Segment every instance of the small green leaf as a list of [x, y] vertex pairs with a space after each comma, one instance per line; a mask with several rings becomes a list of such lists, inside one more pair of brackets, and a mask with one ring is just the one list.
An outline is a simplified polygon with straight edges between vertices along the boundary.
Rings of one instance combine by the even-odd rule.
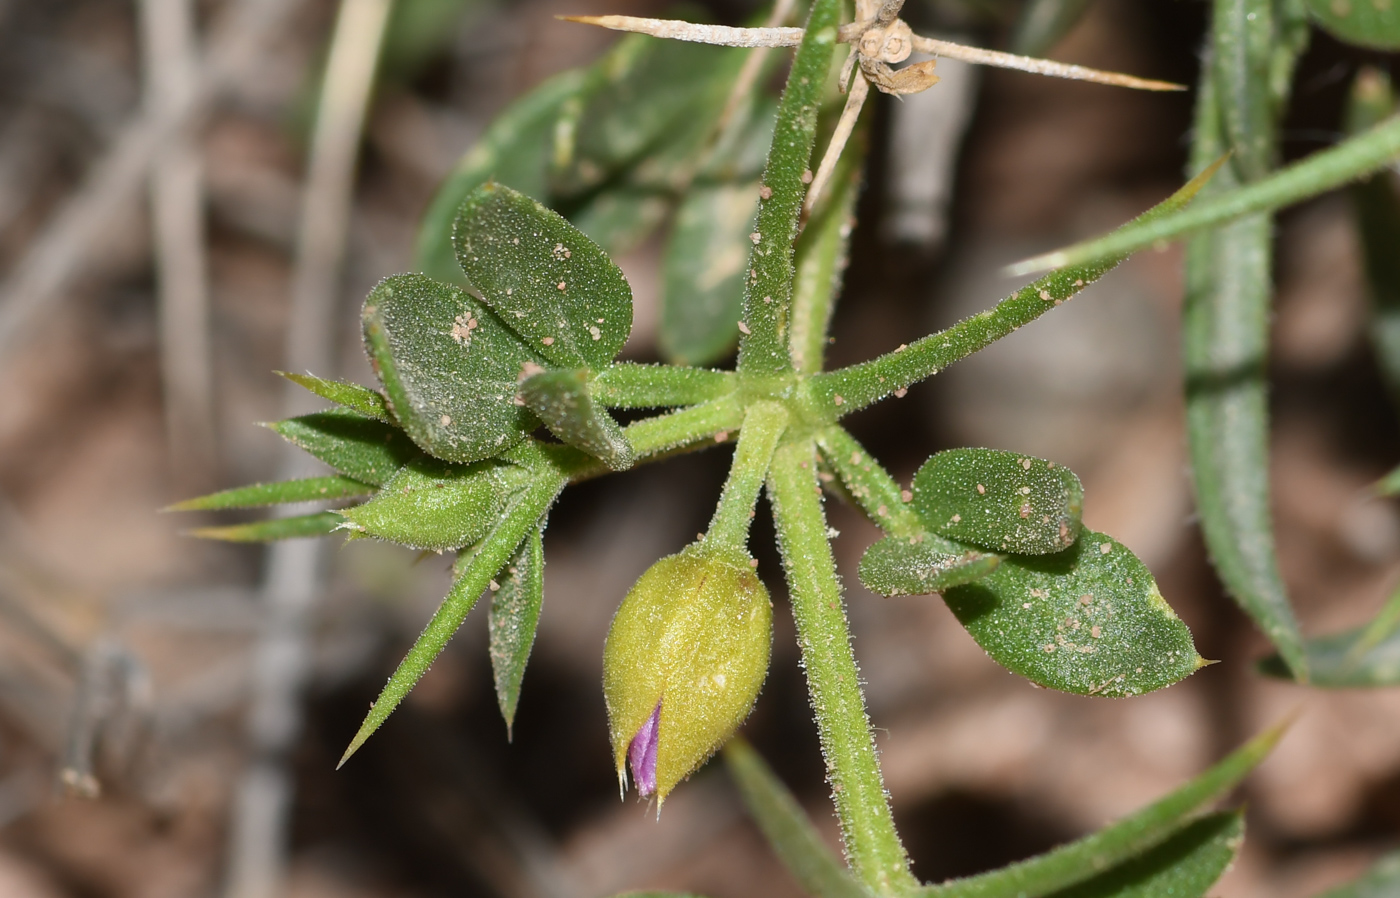
[[1001, 556], [966, 548], [929, 534], [915, 542], [903, 537], [889, 536], [871, 545], [862, 558], [859, 568], [860, 581], [871, 591], [884, 596], [918, 595], [939, 592], [949, 588], [974, 582], [992, 571], [1001, 562]]
[[488, 621], [489, 647], [498, 702], [509, 736], [519, 700], [522, 680], [534, 641], [543, 598], [543, 561], [542, 528], [536, 527], [530, 533], [506, 567], [499, 575], [498, 589], [493, 594]]
[[1361, 46], [1384, 50], [1400, 50], [1400, 12], [1390, 0], [1307, 0], [1308, 9], [1313, 18], [1327, 31], [1343, 41]]
[[278, 518], [238, 525], [198, 528], [188, 531], [189, 535], [200, 538], [234, 542], [264, 542], [295, 538], [322, 536], [332, 532], [344, 522], [339, 515], [332, 512], [321, 512], [300, 516]]
[[465, 464], [495, 455], [522, 440], [538, 424], [530, 413], [514, 403], [516, 385], [523, 372], [543, 361], [486, 307], [459, 288], [436, 282], [422, 275], [406, 274], [386, 278], [368, 295], [362, 313], [364, 343], [400, 423], [415, 443], [434, 456]]
[[375, 486], [382, 486], [400, 467], [422, 454], [411, 440], [399, 429], [347, 409], [333, 409], [272, 423], [267, 426], [292, 443], [348, 477]]
[[729, 772], [735, 781], [746, 806], [775, 852], [806, 894], [821, 898], [866, 898], [867, 894], [837, 857], [830, 851], [800, 805], [759, 754], [741, 737], [735, 736], [724, 748], [724, 758]]
[[392, 414], [383, 395], [359, 385], [347, 382], [326, 380], [309, 374], [300, 374], [284, 372], [275, 372], [286, 379], [325, 399], [379, 421], [387, 423], [394, 423]]
[[471, 545], [483, 537], [497, 521], [510, 495], [522, 486], [528, 474], [520, 467], [495, 461], [485, 461], [465, 466], [424, 458], [405, 466], [387, 483], [376, 499], [340, 512], [350, 529], [365, 535], [420, 549], [445, 550]]
[[660, 226], [670, 209], [669, 199], [656, 191], [622, 188], [602, 190], [585, 205], [568, 217], [574, 225], [609, 254], [617, 255], [635, 248]]
[[682, 364], [707, 364], [720, 360], [732, 351], [739, 337], [738, 323], [742, 313], [744, 275], [759, 198], [757, 181], [696, 187], [687, 194], [677, 212], [664, 260], [664, 298], [659, 342], [664, 357]]
[[563, 441], [602, 460], [613, 470], [627, 470], [634, 462], [636, 456], [621, 429], [608, 413], [592, 399], [588, 370], [557, 369], [533, 375], [520, 384], [519, 395], [527, 407], [534, 411], [552, 432]]
[[512, 330], [525, 337], [530, 348], [560, 367], [589, 367], [598, 371], [609, 364], [625, 344], [632, 324], [632, 296], [624, 275], [599, 247], [562, 217], [521, 193], [493, 182], [480, 187], [461, 205], [454, 229], [454, 246], [469, 283]]
[[1271, 751], [1287, 727], [1282, 725], [1271, 728], [1171, 794], [1101, 830], [1039, 856], [975, 876], [925, 887], [916, 893], [921, 898], [1038, 898], [1090, 879], [1094, 874], [1135, 858], [1168, 840], [1188, 824], [1202, 807], [1232, 790]]
[[1391, 898], [1400, 892], [1400, 852], [1393, 852], [1384, 856], [1359, 880], [1317, 896], [1317, 898]]
[[929, 530], [949, 538], [995, 551], [1027, 555], [1056, 553], [1072, 545], [1079, 536], [1084, 491], [1078, 478], [1070, 469], [1049, 461], [1002, 450], [967, 448], [940, 452], [929, 459], [916, 474], [912, 487], [914, 508]]
[[338, 764], [342, 766], [384, 722], [436, 659], [489, 584], [492, 577], [506, 564], [531, 528], [536, 527], [564, 485], [564, 478], [541, 473], [533, 477], [496, 520], [474, 552], [460, 553], [453, 586], [439, 608], [380, 693]]
[[374, 487], [350, 478], [339, 476], [328, 476], [263, 484], [255, 484], [222, 491], [172, 504], [167, 510], [176, 511], [216, 510], [254, 507], [290, 503], [329, 500], [370, 494], [376, 491]]
[[1073, 547], [1053, 555], [1006, 557], [994, 570], [973, 584], [950, 588], [943, 593], [946, 603], [980, 645], [1000, 664], [1042, 686], [1078, 694], [1116, 696], [1139, 694], [1168, 686], [1188, 676], [1206, 663], [1197, 655], [1188, 629], [1163, 599], [1149, 570], [1125, 547], [1105, 535], [1085, 530]]
[[479, 185], [492, 180], [533, 196], [544, 196], [550, 146], [562, 105], [578, 91], [585, 78], [583, 70], [574, 69], [554, 76], [512, 104], [494, 120], [476, 145], [466, 153], [436, 195], [421, 225], [415, 252], [415, 265], [421, 271], [439, 281], [465, 286], [465, 278], [457, 262], [452, 237], [452, 227], [461, 203]]
[[1210, 814], [1184, 827], [1160, 845], [1144, 854], [1078, 885], [1053, 893], [1052, 898], [1202, 898], [1230, 865], [1244, 839], [1244, 819], [1241, 811], [1227, 811]]

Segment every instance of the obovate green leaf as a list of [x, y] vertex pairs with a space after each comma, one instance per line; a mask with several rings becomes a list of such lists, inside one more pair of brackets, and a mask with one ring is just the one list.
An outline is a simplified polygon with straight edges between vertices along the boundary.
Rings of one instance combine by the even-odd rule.
[[871, 591], [884, 596], [919, 595], [940, 592], [949, 588], [974, 582], [992, 571], [1001, 561], [1002, 556], [967, 548], [930, 534], [912, 539], [893, 536], [882, 539], [871, 545], [862, 558], [859, 568], [860, 581]]
[[292, 443], [348, 477], [375, 486], [381, 486], [406, 463], [421, 456], [421, 452], [401, 430], [348, 409], [333, 409], [272, 423], [267, 426]]
[[464, 155], [436, 195], [421, 225], [415, 251], [415, 266], [422, 272], [439, 281], [465, 286], [465, 278], [457, 262], [452, 239], [452, 228], [460, 205], [475, 188], [489, 180], [509, 186], [527, 195], [544, 196], [551, 143], [562, 104], [578, 91], [585, 78], [583, 70], [569, 70], [548, 80], [512, 104], [494, 120], [476, 145]]
[[465, 466], [446, 463], [436, 459], [423, 458], [405, 466], [384, 487], [379, 496], [363, 504], [340, 512], [349, 530], [415, 548], [434, 550], [454, 549], [473, 544], [482, 538], [498, 520], [508, 498], [523, 485], [529, 474], [517, 466], [495, 461], [484, 461]]
[[967, 448], [940, 452], [929, 459], [916, 474], [912, 487], [914, 508], [929, 529], [949, 538], [995, 551], [1032, 555], [1056, 553], [1072, 545], [1079, 536], [1084, 491], [1078, 477], [1069, 469], [1046, 460], [1000, 450]]
[[1052, 555], [1005, 557], [997, 567], [976, 582], [943, 591], [944, 600], [980, 646], [998, 663], [1042, 686], [1078, 694], [1116, 696], [1140, 694], [1176, 683], [1206, 664], [1197, 654], [1189, 631], [1162, 597], [1149, 570], [1125, 547], [1105, 535], [1085, 530], [1073, 547]]
[[300, 374], [285, 372], [275, 372], [286, 379], [306, 389], [314, 394], [376, 420], [393, 424], [393, 418], [383, 395], [359, 385], [347, 382], [326, 380], [309, 374]]
[[544, 559], [542, 543], [542, 528], [536, 527], [531, 531], [504, 570], [499, 574], [488, 617], [489, 648], [499, 708], [506, 723], [509, 738], [520, 696], [522, 680], [535, 637], [542, 604]]
[[730, 353], [738, 341], [743, 298], [743, 280], [759, 198], [757, 181], [696, 187], [690, 191], [678, 209], [664, 260], [664, 296], [660, 336], [661, 352], [668, 359], [681, 364], [710, 364]]
[[594, 402], [591, 394], [588, 371], [579, 369], [560, 369], [532, 375], [520, 385], [519, 395], [527, 407], [534, 411], [556, 436], [565, 442], [602, 460], [613, 470], [625, 470], [635, 462], [635, 454], [621, 429], [604, 408]]
[[625, 344], [632, 324], [632, 296], [623, 273], [596, 244], [563, 218], [527, 196], [502, 185], [491, 183], [477, 188], [461, 206], [454, 229], [454, 247], [469, 284], [510, 329], [524, 337], [531, 349], [560, 367], [588, 367], [596, 371], [608, 365]]
[[1370, 871], [1357, 881], [1317, 896], [1317, 898], [1391, 898], [1400, 892], [1400, 852], [1392, 852], [1375, 864]]
[[1326, 31], [1346, 42], [1376, 49], [1389, 50], [1400, 49], [1400, 12], [1390, 0], [1307, 0], [1308, 12]]
[[495, 455], [521, 441], [537, 424], [531, 413], [514, 403], [516, 385], [524, 369], [541, 367], [542, 357], [534, 353], [486, 307], [459, 288], [436, 282], [422, 275], [410, 274], [386, 277], [367, 298], [362, 313], [364, 344], [400, 423], [412, 440], [433, 456], [465, 464]]
[[1241, 811], [1225, 811], [1211, 814], [1187, 825], [1154, 849], [1079, 885], [1053, 893], [1052, 898], [1203, 898], [1232, 862], [1244, 838], [1244, 817]]
[[800, 805], [759, 754], [741, 737], [735, 736], [724, 748], [724, 759], [745, 803], [770, 845], [806, 894], [821, 898], [866, 898], [867, 894], [842, 863], [828, 848]]
[[265, 542], [326, 535], [332, 532], [343, 523], [342, 518], [334, 512], [321, 512], [300, 516], [273, 518], [263, 521], [237, 525], [197, 528], [188, 531], [189, 535], [200, 538], [236, 542]]
[[222, 491], [172, 504], [167, 510], [177, 511], [217, 510], [336, 499], [369, 494], [375, 492], [375, 487], [344, 476], [329, 476], [262, 484], [254, 484]]
[[1215, 766], [1160, 800], [1101, 830], [1038, 856], [997, 870], [920, 889], [917, 893], [922, 898], [1038, 898], [1091, 879], [1096, 874], [1139, 856], [1170, 839], [1192, 821], [1204, 806], [1229, 792], [1268, 755], [1287, 727], [1278, 725], [1251, 740]]

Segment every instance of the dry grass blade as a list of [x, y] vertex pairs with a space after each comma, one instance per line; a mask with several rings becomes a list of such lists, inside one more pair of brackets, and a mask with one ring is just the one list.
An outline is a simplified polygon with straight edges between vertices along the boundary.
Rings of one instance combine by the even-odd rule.
[[865, 77], [856, 77], [851, 85], [845, 106], [805, 199], [803, 213], [804, 219], [810, 216], [831, 178], [844, 147], [853, 131], [864, 103], [869, 94], [869, 83]]
[[795, 47], [801, 43], [804, 29], [797, 27], [780, 27], [748, 28], [698, 24], [677, 20], [654, 19], [621, 15], [599, 16], [558, 16], [560, 20], [593, 25], [619, 31], [645, 34], [662, 38], [724, 46], [753, 48], [770, 47]]

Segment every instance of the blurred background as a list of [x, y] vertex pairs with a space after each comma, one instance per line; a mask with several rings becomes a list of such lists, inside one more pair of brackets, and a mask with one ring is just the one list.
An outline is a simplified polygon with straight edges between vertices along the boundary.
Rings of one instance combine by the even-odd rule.
[[[625, 589], [657, 557], [680, 549], [708, 519], [728, 453], [700, 453], [569, 489], [550, 520], [544, 615], [510, 744], [495, 705], [481, 607], [406, 703], [343, 771], [333, 767], [370, 701], [447, 589], [447, 560], [374, 544], [230, 547], [180, 536], [201, 519], [158, 512], [182, 496], [283, 475], [297, 464], [261, 422], [308, 408], [271, 372], [285, 368], [373, 383], [358, 340], [358, 304], [378, 278], [410, 269], [417, 226], [436, 188], [497, 112], [553, 73], [594, 60], [617, 35], [555, 20], [556, 14], [663, 14], [667, 3], [633, 0], [0, 0], [0, 729], [0, 894], [8, 898], [495, 896], [590, 898], [641, 886], [688, 889], [715, 897], [799, 894], [748, 821], [721, 768], [711, 764], [668, 799], [659, 823], [646, 804], [617, 798], [600, 686], [602, 636]], [[1214, 665], [1174, 688], [1132, 700], [1082, 698], [1037, 690], [989, 661], [935, 597], [880, 599], [861, 590], [854, 566], [876, 532], [847, 507], [830, 506], [856, 642], [897, 819], [921, 878], [932, 881], [1000, 865], [1087, 832], [1167, 791], [1267, 724], [1301, 708], [1291, 734], [1243, 790], [1250, 828], [1243, 855], [1215, 892], [1234, 898], [1301, 898], [1353, 876], [1400, 838], [1400, 693], [1314, 693], [1255, 675], [1265, 644], [1219, 590], [1191, 516], [1179, 378], [1180, 251], [1139, 255], [1072, 303], [919, 388], [851, 419], [853, 432], [903, 479], [938, 448], [978, 444], [1042, 455], [1072, 466], [1086, 481], [1086, 524], [1117, 536], [1144, 559]], [[831, 364], [859, 361], [990, 305], [1017, 285], [999, 275], [1003, 264], [1121, 223], [1181, 183], [1192, 96], [1144, 94], [940, 62], [940, 86], [903, 102], [882, 96], [872, 107], [871, 160]], [[1280, 557], [1306, 633], [1323, 634], [1368, 621], [1400, 577], [1400, 516], [1367, 487], [1398, 460], [1400, 432], [1365, 337], [1365, 291], [1347, 197], [1330, 195], [1281, 216], [1274, 343], [1274, 487]], [[1193, 84], [1207, 7], [1201, 0], [1092, 0], [1076, 26], [1044, 51], [1056, 59]], [[754, 544], [778, 605], [773, 670], [746, 732], [837, 841], [769, 526], [760, 517]], [[1336, 142], [1345, 93], [1359, 64], [1394, 65], [1313, 34], [1283, 142], [1290, 158]], [[1007, 48], [1023, 8], [1018, 0], [910, 0], [905, 15], [921, 32]], [[639, 304], [627, 358], [654, 361], [661, 244], [655, 237], [621, 257]], [[763, 11], [755, 1], [701, 3], [715, 22], [742, 23]]]

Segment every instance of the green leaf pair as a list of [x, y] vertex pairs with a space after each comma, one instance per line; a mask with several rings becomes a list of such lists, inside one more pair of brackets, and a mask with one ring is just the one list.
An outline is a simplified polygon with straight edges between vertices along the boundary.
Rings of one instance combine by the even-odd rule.
[[933, 456], [915, 476], [909, 501], [925, 532], [889, 536], [871, 546], [860, 565], [862, 583], [882, 595], [904, 595], [938, 592], [971, 635], [998, 663], [1038, 684], [1078, 694], [1120, 696], [1160, 689], [1188, 676], [1205, 663], [1197, 656], [1189, 631], [1161, 596], [1151, 573], [1132, 552], [1108, 536], [1082, 529], [1083, 488], [1072, 471], [1048, 461], [996, 449], [956, 449]]

